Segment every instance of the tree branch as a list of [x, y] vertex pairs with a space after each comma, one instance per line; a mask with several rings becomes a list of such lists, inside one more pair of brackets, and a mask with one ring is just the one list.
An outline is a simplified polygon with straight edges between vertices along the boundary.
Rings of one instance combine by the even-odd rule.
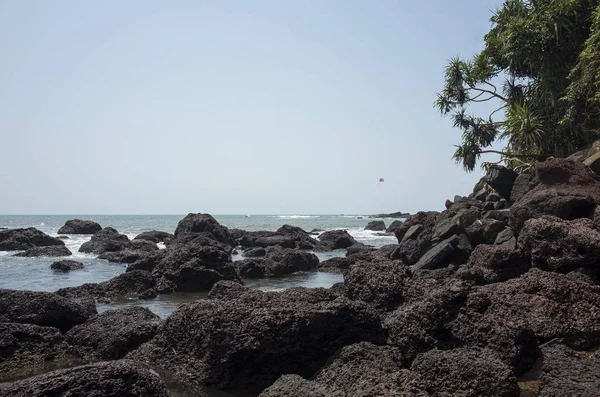
[[500, 151], [492, 150], [483, 150], [478, 153], [481, 154], [491, 153], [498, 154], [504, 156], [508, 156], [518, 158], [530, 158], [545, 157], [549, 157], [552, 155], [546, 154], [514, 154]]

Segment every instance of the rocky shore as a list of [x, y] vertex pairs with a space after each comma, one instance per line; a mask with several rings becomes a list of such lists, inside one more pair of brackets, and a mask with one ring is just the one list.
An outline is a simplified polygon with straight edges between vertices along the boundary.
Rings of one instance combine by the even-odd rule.
[[[398, 243], [376, 249], [356, 242], [346, 231], [336, 230], [314, 235], [288, 224], [276, 231], [250, 232], [224, 227], [208, 214], [190, 214], [180, 221], [175, 233], [146, 232], [132, 240], [114, 229], [79, 220], [68, 221], [61, 233], [89, 233], [92, 238], [80, 248], [107, 260], [128, 264], [127, 272], [106, 282], [61, 289], [53, 293], [0, 290], [0, 396], [47, 396], [54, 389], [57, 396], [168, 396], [164, 381], [159, 375], [168, 371], [184, 382], [242, 395], [268, 397], [339, 396], [413, 396], [426, 397], [597, 396], [600, 383], [600, 177], [583, 164], [565, 159], [550, 159], [519, 175], [505, 168], [494, 165], [470, 193], [447, 201], [443, 212], [421, 212], [387, 226], [375, 222], [371, 228], [396, 234]], [[209, 291], [208, 298], [183, 305], [164, 321], [140, 307], [97, 313], [95, 304], [126, 296], [143, 299], [179, 291]], [[292, 288], [281, 292], [263, 292], [246, 288], [243, 279], [277, 277], [299, 271], [343, 272], [344, 282], [327, 289]], [[0, 249], [29, 252], [32, 256], [64, 251], [64, 242], [31, 228], [0, 230]], [[312, 253], [335, 249], [347, 249], [346, 257], [321, 261]], [[79, 271], [76, 261], [54, 265], [57, 271]], [[245, 259], [232, 261], [233, 249], [243, 252]]]

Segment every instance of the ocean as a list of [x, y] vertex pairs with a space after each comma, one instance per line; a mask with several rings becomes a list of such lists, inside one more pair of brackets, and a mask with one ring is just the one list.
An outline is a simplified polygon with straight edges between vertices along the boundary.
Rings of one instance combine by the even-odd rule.
[[[0, 252], [0, 288], [40, 291], [55, 291], [61, 288], [106, 281], [124, 272], [127, 265], [114, 263], [99, 259], [95, 255], [79, 253], [78, 249], [82, 244], [90, 239], [90, 235], [70, 235], [65, 244], [73, 254], [67, 258], [79, 261], [85, 265], [84, 269], [65, 273], [54, 272], [49, 268], [53, 262], [65, 258], [21, 258], [12, 256], [14, 252]], [[262, 230], [273, 231], [286, 224], [300, 227], [307, 231], [315, 229], [326, 230], [345, 229], [359, 242], [377, 247], [397, 243], [395, 237], [363, 229], [371, 219], [360, 215], [215, 215], [214, 217], [224, 226], [252, 231]], [[104, 227], [112, 227], [131, 238], [144, 231], [157, 230], [173, 233], [178, 223], [186, 215], [30, 215], [24, 216], [0, 215], [0, 228], [17, 228], [34, 227], [52, 236], [58, 236], [58, 230], [67, 220], [76, 218], [96, 221]], [[245, 280], [247, 286], [265, 291], [276, 291], [296, 286], [313, 287], [328, 287], [343, 280], [340, 273], [302, 272], [280, 278], [253, 280]], [[99, 311], [134, 305], [147, 307], [161, 317], [166, 317], [183, 303], [206, 297], [206, 293], [179, 293], [160, 296], [152, 300], [126, 299], [97, 307]], [[345, 255], [345, 250], [332, 252], [316, 253], [321, 261], [332, 257]], [[394, 219], [383, 219], [387, 227]], [[243, 259], [242, 255], [236, 255], [233, 260]]]

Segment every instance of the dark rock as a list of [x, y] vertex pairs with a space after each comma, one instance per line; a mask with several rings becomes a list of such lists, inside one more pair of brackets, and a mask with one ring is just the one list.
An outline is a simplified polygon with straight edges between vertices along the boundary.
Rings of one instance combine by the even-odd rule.
[[[440, 214], [437, 212], [420, 212], [409, 217], [395, 233], [396, 237], [399, 242], [400, 246], [391, 256], [392, 259], [401, 259], [404, 264], [413, 265], [432, 247], [432, 240], [433, 228]], [[418, 234], [414, 240], [410, 239], [403, 241], [406, 234], [412, 227], [419, 224], [423, 225], [423, 229]]]
[[574, 351], [566, 346], [554, 343], [542, 349], [543, 356], [544, 356], [540, 381], [540, 397], [554, 397], [575, 396], [588, 397], [597, 396], [600, 389], [600, 357], [594, 357]]
[[93, 364], [56, 371], [10, 383], [0, 384], [0, 397], [48, 397], [52, 396], [85, 397], [168, 397], [167, 388], [155, 372], [129, 360], [120, 360]]
[[237, 390], [263, 389], [283, 374], [295, 373], [304, 376], [311, 376], [340, 347], [361, 341], [383, 343], [383, 335], [377, 316], [363, 304], [351, 301], [325, 289], [292, 288], [279, 293], [265, 293], [258, 291], [247, 291], [236, 297], [229, 296], [225, 299], [200, 300], [182, 306], [167, 319], [163, 328], [152, 341], [131, 354], [132, 358], [147, 360], [165, 368], [177, 369], [179, 375], [190, 378], [196, 383]]
[[509, 211], [508, 209], [504, 209], [502, 210], [491, 210], [483, 213], [482, 216], [483, 219], [493, 219], [504, 223], [508, 223], [509, 221]]
[[368, 218], [406, 218], [411, 215], [409, 214], [411, 213], [395, 212], [393, 213], [386, 213], [371, 215], [368, 216]]
[[554, 217], [545, 216], [540, 218], [528, 220], [521, 231], [518, 241], [519, 246], [530, 255], [533, 266], [541, 269], [566, 273], [581, 267], [598, 267], [600, 263], [600, 232], [595, 229], [593, 222], [589, 219], [580, 219], [569, 221]]
[[[159, 250], [152, 252], [143, 252], [135, 251], [133, 256], [130, 258], [125, 258], [119, 257], [120, 260], [125, 261], [135, 260], [128, 265], [126, 271], [129, 272], [135, 270], [142, 270], [152, 272], [156, 266], [167, 254], [167, 250]], [[117, 253], [115, 255], [115, 260], [121, 254]], [[104, 254], [101, 256], [105, 257], [109, 254]], [[121, 263], [127, 263], [126, 261]]]
[[94, 316], [84, 323], [74, 327], [65, 335], [68, 343], [75, 347], [77, 354], [83, 357], [91, 357], [95, 359], [113, 360], [123, 358], [126, 354], [154, 337], [158, 330], [161, 318], [146, 308], [133, 306], [128, 308], [116, 310], [110, 310]]
[[530, 185], [534, 177], [531, 173], [526, 172], [518, 175], [513, 185], [509, 201], [513, 203], [520, 200], [530, 189]]
[[549, 159], [544, 162], [536, 164], [534, 177], [529, 183], [527, 192], [517, 201], [513, 204], [510, 210], [510, 224], [514, 230], [519, 231], [527, 220], [545, 215], [550, 215], [569, 220], [580, 218], [591, 218], [596, 206], [595, 202], [600, 202], [600, 176], [596, 175], [583, 164], [564, 159]]
[[505, 223], [494, 219], [487, 218], [476, 221], [466, 229], [466, 233], [471, 243], [475, 246], [482, 244], [493, 244], [497, 236], [505, 227]]
[[492, 192], [487, 196], [485, 201], [490, 202], [495, 202], [493, 203], [499, 202], [502, 198], [498, 193]]
[[486, 185], [481, 189], [476, 192], [473, 193], [473, 198], [479, 201], [485, 201], [486, 197], [490, 194], [491, 190], [491, 188], [490, 187]]
[[342, 249], [347, 248], [358, 243], [346, 230], [334, 230], [322, 233], [318, 238], [320, 240], [317, 245], [316, 250], [321, 251], [332, 251], [338, 249]]
[[263, 258], [248, 259], [235, 262], [236, 269], [240, 277], [251, 278], [276, 277], [301, 271], [315, 270], [319, 263], [319, 259], [313, 254], [302, 250], [286, 249], [279, 249], [271, 251]]
[[454, 251], [452, 258], [451, 257], [452, 264], [456, 265], [460, 265], [465, 264], [468, 260], [470, 256], [473, 251], [473, 246], [470, 241], [466, 234], [461, 234], [457, 236], [459, 240], [455, 240]]
[[257, 248], [252, 248], [248, 249], [243, 252], [243, 256], [247, 258], [262, 257], [266, 256], [266, 252], [265, 248], [259, 247]]
[[63, 358], [67, 355], [67, 346], [61, 333], [57, 328], [49, 327], [41, 327], [36, 325], [15, 323], [0, 323], [0, 382], [5, 378], [21, 376], [27, 371], [39, 371], [43, 369], [48, 362]]
[[71, 239], [68, 236], [60, 235], [58, 236], [57, 237], [57, 238], [62, 240], [66, 240]]
[[519, 397], [520, 391], [516, 377], [508, 366], [504, 363], [491, 350], [472, 348], [459, 348], [451, 350], [431, 350], [418, 356], [412, 364], [410, 369], [419, 374], [429, 382], [430, 389], [435, 391], [437, 396], [445, 392], [448, 396], [475, 397], [490, 396]]
[[220, 299], [222, 300], [235, 299], [240, 297], [240, 295], [250, 291], [249, 289], [238, 282], [230, 281], [218, 281], [212, 288], [207, 295], [211, 299]]
[[293, 226], [289, 225], [284, 225], [278, 229], [277, 232], [282, 235], [292, 237], [295, 239], [295, 246], [290, 248], [309, 249], [313, 249], [317, 245], [317, 241], [309, 233], [298, 227]]
[[445, 207], [446, 209], [450, 209], [454, 204], [455, 203], [447, 199], [445, 202]]
[[483, 211], [487, 211], [494, 210], [496, 206], [496, 203], [494, 202], [485, 202], [483, 206]]
[[153, 288], [150, 288], [142, 292], [138, 295], [138, 299], [143, 300], [150, 300], [155, 298], [158, 296], [158, 292]]
[[513, 231], [511, 228], [508, 227], [503, 230], [499, 232], [494, 242], [495, 245], [500, 245], [504, 247], [508, 248], [512, 250], [516, 249], [517, 245], [517, 241]]
[[239, 229], [233, 228], [235, 229], [229, 229], [231, 237], [236, 241], [240, 239], [247, 233], [245, 230]]
[[73, 270], [77, 270], [85, 268], [83, 267], [85, 266], [81, 263], [76, 261], [70, 260], [61, 260], [63, 261], [58, 261], [51, 264], [50, 268], [55, 271], [67, 272]]
[[479, 191], [483, 189], [487, 186], [488, 186], [487, 183], [485, 176], [481, 178], [480, 179], [476, 184], [475, 184], [473, 189], [472, 194], [474, 194]]
[[160, 231], [146, 231], [136, 236], [133, 241], [138, 240], [145, 240], [150, 241], [154, 243], [166, 242], [174, 238], [174, 235], [172, 234]]
[[386, 229], [386, 227], [384, 221], [370, 221], [366, 226], [364, 230], [379, 231], [385, 231]]
[[209, 291], [215, 282], [222, 280], [239, 280], [230, 256], [231, 246], [225, 245], [200, 233], [196, 235], [192, 235], [193, 239], [184, 243], [172, 243], [163, 257], [153, 270], [152, 275], [156, 281], [156, 288], [159, 293], [178, 291]]
[[0, 289], [0, 323], [6, 323], [8, 322], [30, 324], [53, 327], [57, 328], [64, 332], [68, 330], [74, 326], [84, 322], [97, 312], [93, 301], [77, 301], [69, 299], [54, 293], [46, 292], [22, 291]]
[[273, 384], [266, 389], [262, 391], [259, 397], [327, 397], [331, 395], [330, 391], [315, 382], [309, 381], [297, 375], [283, 375]]
[[148, 271], [134, 270], [122, 274], [105, 282], [99, 283], [88, 283], [80, 286], [63, 288], [56, 291], [57, 295], [74, 299], [83, 298], [91, 298], [101, 302], [109, 302], [118, 297], [134, 294], [139, 294], [149, 289], [154, 288], [155, 282], [151, 275]]
[[510, 249], [500, 245], [487, 245], [483, 244], [476, 247], [469, 259], [467, 266], [471, 274], [471, 278], [479, 284], [488, 284], [500, 282], [519, 277], [530, 269], [531, 265], [526, 256], [520, 251]]
[[494, 205], [494, 209], [496, 210], [500, 210], [505, 209], [508, 207], [508, 203], [506, 200], [502, 199], [501, 200], [495, 203]]
[[64, 246], [64, 242], [57, 238], [52, 237], [32, 227], [31, 228], [21, 229], [16, 229], [0, 230], [0, 251], [25, 250], [35, 247], [56, 246]]
[[195, 213], [190, 213], [178, 223], [178, 225], [175, 231], [175, 236], [177, 237], [185, 233], [198, 233], [207, 232], [212, 234], [216, 240], [224, 244], [233, 246], [237, 245], [230, 232], [225, 226], [220, 225], [218, 221], [215, 218], [208, 214]]
[[82, 244], [78, 252], [87, 253], [101, 254], [105, 252], [109, 252], [120, 251], [129, 248], [131, 244], [128, 237], [126, 235], [120, 234], [113, 228], [107, 227], [94, 234], [88, 242]]
[[417, 263], [412, 266], [413, 270], [426, 269], [437, 269], [448, 265], [450, 260], [453, 256], [455, 250], [454, 246], [458, 244], [459, 240], [459, 236], [452, 236], [436, 245], [428, 251], [419, 259]]
[[433, 230], [433, 237], [432, 235], [433, 242], [439, 241], [447, 238], [453, 235], [464, 233], [467, 228], [479, 219], [481, 213], [478, 208], [471, 208], [467, 209], [461, 209], [457, 211], [453, 209], [443, 211], [438, 218]]
[[342, 257], [334, 257], [321, 262], [320, 262], [318, 266], [318, 271], [323, 272], [329, 272], [334, 273], [341, 272], [348, 269], [351, 265], [355, 263], [356, 260], [354, 258]]
[[422, 224], [415, 224], [408, 229], [404, 235], [402, 242], [406, 241], [407, 240], [415, 240], [418, 236], [423, 230], [424, 228]]
[[505, 167], [497, 165], [491, 165], [488, 169], [486, 176], [486, 180], [489, 185], [501, 196], [506, 199], [510, 199], [513, 186], [518, 175], [515, 171], [510, 170]]
[[395, 233], [395, 231], [401, 227], [403, 223], [404, 222], [399, 220], [395, 220], [387, 227], [386, 232], [389, 233]]
[[412, 274], [410, 268], [399, 261], [395, 261], [383, 260], [384, 261], [366, 262], [358, 262], [350, 267], [348, 271], [344, 274], [344, 282], [348, 298], [369, 303], [380, 309], [390, 309], [396, 307], [402, 302], [404, 285], [410, 278]]
[[103, 228], [97, 223], [93, 221], [87, 220], [74, 219], [66, 222], [65, 225], [58, 230], [58, 234], [94, 234]]
[[[163, 255], [162, 253], [158, 254], [158, 258], [155, 254], [159, 249], [153, 241], [139, 239], [131, 241], [129, 248], [120, 251], [110, 252], [104, 252], [97, 257], [112, 262], [131, 264], [135, 262], [143, 262], [148, 263], [155, 260]], [[145, 270], [152, 270], [150, 269], [142, 269]]]
[[71, 251], [65, 246], [49, 246], [45, 247], [36, 247], [30, 248], [24, 252], [15, 254], [14, 256], [19, 257], [59, 257], [68, 256], [72, 255]]
[[376, 250], [376, 248], [360, 243], [357, 243], [347, 248], [346, 255], [346, 257], [363, 257], [367, 256], [370, 257], [372, 252]]

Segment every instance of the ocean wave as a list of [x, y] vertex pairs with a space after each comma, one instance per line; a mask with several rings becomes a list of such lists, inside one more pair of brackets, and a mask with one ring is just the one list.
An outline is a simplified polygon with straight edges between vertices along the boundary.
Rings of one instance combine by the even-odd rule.
[[284, 219], [308, 219], [319, 218], [322, 216], [312, 215], [280, 215], [276, 216], [272, 216], [275, 218]]

